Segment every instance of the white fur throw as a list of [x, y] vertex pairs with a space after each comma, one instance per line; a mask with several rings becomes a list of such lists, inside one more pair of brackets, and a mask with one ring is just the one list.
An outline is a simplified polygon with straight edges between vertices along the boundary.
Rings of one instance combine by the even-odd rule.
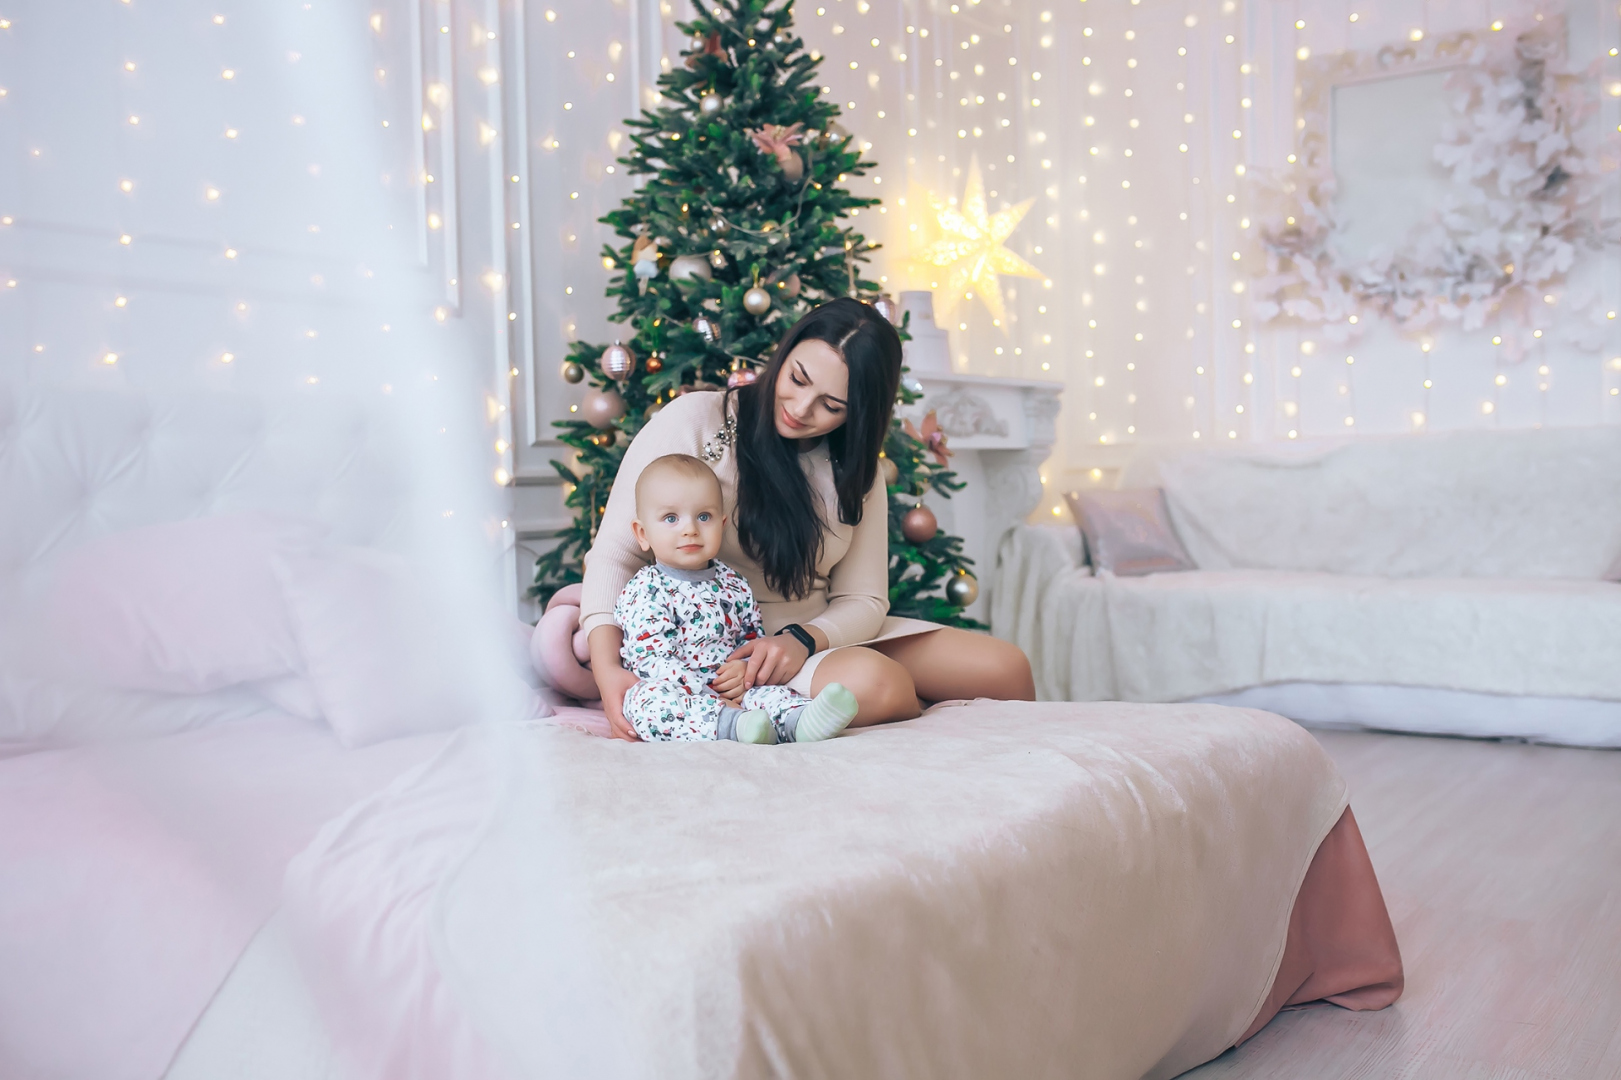
[[1125, 471], [1122, 487], [1164, 487], [1175, 527], [1200, 570], [1277, 569], [1397, 577], [1601, 578], [1621, 554], [1621, 425], [1578, 429], [1468, 432], [1361, 440], [1344, 444], [1158, 449], [1140, 455]]

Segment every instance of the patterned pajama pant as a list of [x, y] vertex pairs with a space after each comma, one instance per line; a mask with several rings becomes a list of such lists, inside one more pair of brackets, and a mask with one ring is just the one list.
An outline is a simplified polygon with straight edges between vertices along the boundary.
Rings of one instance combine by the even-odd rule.
[[[639, 682], [626, 694], [623, 704], [624, 715], [642, 739], [652, 741], [713, 741], [717, 739], [718, 723], [723, 709], [728, 703], [705, 686], [695, 691], [684, 678], [648, 678]], [[785, 717], [792, 709], [809, 704], [810, 699], [782, 685], [753, 687], [744, 693], [738, 707], [744, 710], [762, 709], [770, 715], [780, 740], [786, 740]]]

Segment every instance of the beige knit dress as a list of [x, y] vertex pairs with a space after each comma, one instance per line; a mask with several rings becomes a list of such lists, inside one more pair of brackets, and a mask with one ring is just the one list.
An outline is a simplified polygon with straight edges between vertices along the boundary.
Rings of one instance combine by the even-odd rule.
[[722, 392], [695, 392], [677, 398], [647, 422], [625, 453], [594, 543], [586, 558], [580, 622], [588, 633], [599, 626], [613, 624], [613, 608], [620, 591], [635, 573], [651, 562], [651, 554], [640, 551], [630, 525], [635, 518], [634, 487], [643, 467], [659, 457], [677, 452], [704, 458], [706, 446], [722, 452], [710, 463], [720, 481], [728, 520], [719, 558], [745, 578], [755, 594], [767, 635], [791, 623], [817, 627], [828, 637], [829, 649], [812, 656], [788, 686], [808, 695], [816, 666], [834, 649], [915, 635], [941, 629], [937, 623], [888, 617], [888, 538], [886, 490], [880, 477], [866, 497], [861, 522], [853, 527], [840, 523], [834, 477], [825, 442], [800, 455], [815, 494], [821, 501], [824, 536], [810, 593], [799, 600], [787, 600], [768, 586], [758, 563], [742, 551], [735, 524], [737, 469], [734, 448], [718, 438], [725, 425]]

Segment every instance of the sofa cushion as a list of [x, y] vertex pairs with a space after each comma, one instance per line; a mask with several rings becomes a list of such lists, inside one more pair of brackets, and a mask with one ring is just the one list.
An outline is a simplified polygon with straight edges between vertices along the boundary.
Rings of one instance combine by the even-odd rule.
[[1621, 553], [1621, 425], [1578, 429], [1470, 432], [1369, 439], [1343, 444], [1164, 449], [1143, 454], [1125, 470], [1122, 486], [1163, 486], [1176, 531], [1201, 570], [1276, 569], [1403, 577], [1601, 578]]

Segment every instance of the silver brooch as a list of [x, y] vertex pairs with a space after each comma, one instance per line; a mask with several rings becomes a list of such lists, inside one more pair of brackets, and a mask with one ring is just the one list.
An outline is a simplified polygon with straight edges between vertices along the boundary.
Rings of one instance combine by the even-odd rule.
[[734, 444], [737, 424], [735, 415], [728, 415], [722, 429], [704, 442], [701, 452], [701, 459], [712, 466], [719, 462], [728, 448]]

